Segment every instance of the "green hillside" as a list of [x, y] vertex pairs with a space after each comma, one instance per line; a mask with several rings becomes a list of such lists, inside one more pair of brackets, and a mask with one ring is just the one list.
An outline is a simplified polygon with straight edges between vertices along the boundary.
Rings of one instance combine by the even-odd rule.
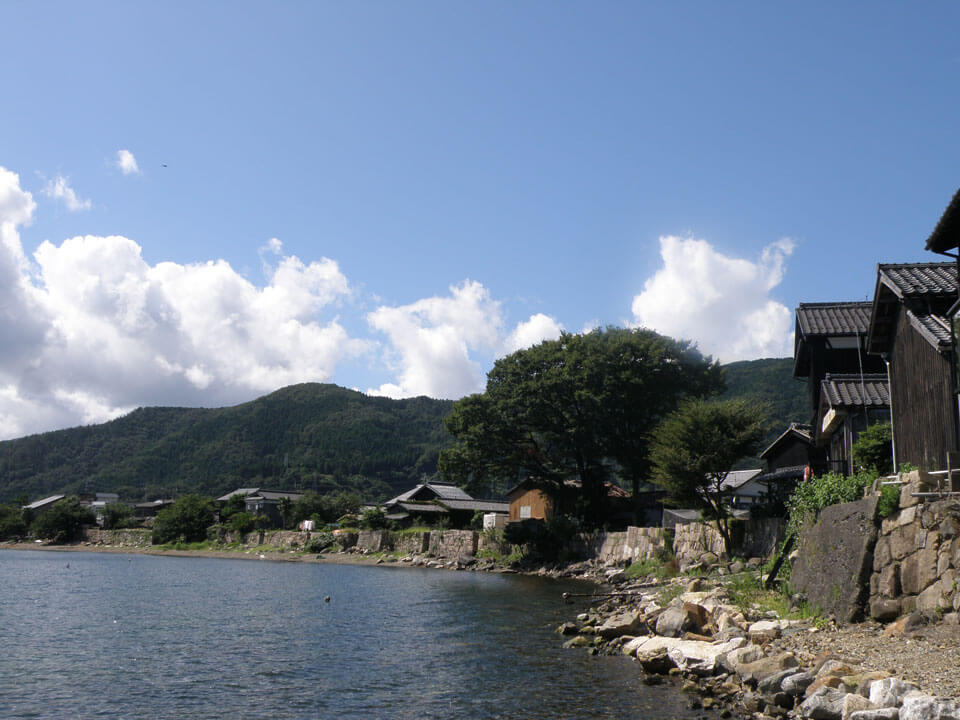
[[333, 385], [303, 384], [292, 386], [239, 406], [215, 409], [167, 408], [142, 408], [116, 420], [100, 425], [69, 429], [0, 442], [0, 501], [26, 496], [32, 499], [59, 492], [119, 492], [123, 499], [136, 500], [189, 492], [219, 495], [237, 487], [256, 486], [325, 490], [354, 488], [366, 498], [384, 497], [435, 471], [438, 451], [451, 441], [441, 422], [453, 403], [423, 397], [401, 400], [368, 396]]
[[[812, 419], [805, 381], [792, 376], [793, 358], [780, 358], [734, 362], [723, 366], [728, 390], [721, 396], [725, 399], [744, 397], [767, 408], [771, 424], [766, 437], [761, 446], [761, 451], [783, 432], [791, 421], [807, 423]], [[762, 467], [762, 461], [755, 457], [739, 463], [738, 468]]]
[[[0, 502], [22, 497], [33, 499], [60, 492], [119, 492], [124, 500], [155, 499], [194, 491], [216, 496], [238, 487], [263, 486], [288, 489], [355, 489], [366, 499], [383, 498], [408, 488], [424, 474], [434, 474], [439, 450], [453, 442], [442, 423], [453, 403], [424, 397], [402, 400], [372, 397], [333, 385], [304, 384], [288, 387], [248, 403], [220, 409], [142, 408], [109, 423], [41, 434], [0, 443]], [[792, 377], [792, 359], [767, 359], [726, 364], [727, 397], [747, 397], [770, 408], [771, 428], [763, 447], [778, 436], [791, 420], [809, 421], [804, 384]], [[750, 458], [740, 467], [759, 467], [758, 458]]]

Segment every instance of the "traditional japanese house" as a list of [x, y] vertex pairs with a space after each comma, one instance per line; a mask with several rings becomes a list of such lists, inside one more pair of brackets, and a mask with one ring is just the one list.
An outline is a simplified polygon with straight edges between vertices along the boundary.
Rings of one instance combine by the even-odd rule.
[[854, 302], [801, 303], [795, 312], [794, 361], [794, 377], [807, 378], [812, 420], [818, 413], [821, 394], [821, 383], [828, 373], [881, 373], [886, 371], [882, 358], [867, 355], [866, 348], [872, 305], [869, 301]]
[[958, 427], [952, 332], [947, 316], [957, 299], [957, 269], [955, 263], [879, 264], [868, 339], [868, 351], [881, 356], [889, 363], [889, 387], [895, 463], [908, 462], [925, 470], [946, 468], [946, 453], [958, 449]]
[[467, 527], [476, 513], [506, 515], [509, 511], [509, 503], [504, 501], [476, 499], [457, 486], [445, 483], [430, 482], [419, 484], [412, 489], [385, 502], [382, 507], [388, 519], [401, 524], [423, 523], [430, 525], [437, 524], [441, 519], [451, 527]]
[[814, 440], [813, 426], [809, 424], [791, 422], [785, 431], [760, 453], [760, 458], [765, 461], [766, 471], [755, 477], [753, 481], [766, 487], [764, 502], [771, 513], [778, 515], [785, 512], [784, 503], [792, 493], [798, 483], [810, 475], [824, 473], [827, 469], [827, 454], [825, 448], [817, 446]]
[[875, 422], [885, 422], [890, 420], [888, 385], [885, 374], [828, 374], [821, 383], [821, 396], [814, 430], [816, 444], [827, 449], [827, 469], [847, 475], [855, 473], [857, 469], [853, 455], [853, 445], [860, 433]]

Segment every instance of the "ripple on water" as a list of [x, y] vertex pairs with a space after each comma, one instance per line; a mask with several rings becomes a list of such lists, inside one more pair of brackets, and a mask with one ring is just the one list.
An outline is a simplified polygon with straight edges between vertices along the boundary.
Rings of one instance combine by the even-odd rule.
[[571, 585], [539, 578], [317, 564], [259, 563], [211, 559], [71, 553], [68, 570], [62, 553], [0, 552], [0, 604], [5, 622], [4, 668], [0, 676], [0, 718], [119, 717], [184, 718], [457, 718], [641, 718], [648, 720], [689, 716], [680, 695], [667, 688], [640, 686], [637, 666], [624, 658], [592, 658], [583, 653], [562, 650], [551, 629], [572, 613], [558, 598]]

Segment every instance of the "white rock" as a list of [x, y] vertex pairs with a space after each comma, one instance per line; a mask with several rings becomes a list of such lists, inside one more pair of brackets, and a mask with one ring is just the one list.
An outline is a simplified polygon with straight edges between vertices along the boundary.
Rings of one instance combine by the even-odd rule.
[[848, 720], [853, 713], [858, 711], [873, 710], [878, 708], [866, 698], [856, 693], [851, 693], [844, 696], [842, 707], [842, 720]]
[[878, 708], [899, 707], [905, 695], [913, 691], [917, 691], [918, 687], [914, 684], [892, 677], [873, 681], [869, 687], [869, 700]]

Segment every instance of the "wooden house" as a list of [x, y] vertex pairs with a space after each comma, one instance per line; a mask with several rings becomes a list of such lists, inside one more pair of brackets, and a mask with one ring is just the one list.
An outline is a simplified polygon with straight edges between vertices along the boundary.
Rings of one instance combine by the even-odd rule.
[[882, 358], [867, 354], [867, 342], [872, 306], [871, 302], [828, 302], [824, 303], [801, 303], [795, 311], [794, 362], [794, 377], [807, 379], [812, 421], [817, 416], [821, 395], [821, 383], [828, 373], [881, 373], [886, 371]]
[[925, 470], [946, 468], [946, 452], [958, 450], [957, 404], [955, 395], [953, 338], [947, 314], [957, 299], [957, 269], [955, 263], [879, 264], [869, 332], [868, 350], [881, 356], [889, 363], [889, 387], [895, 460], [898, 466], [906, 461]]
[[432, 525], [442, 521], [452, 527], [467, 527], [477, 512], [507, 516], [509, 509], [509, 503], [502, 501], [476, 499], [457, 486], [451, 484], [435, 482], [419, 483], [412, 489], [385, 502], [382, 508], [388, 519], [401, 524], [409, 524], [420, 523]]
[[[580, 481], [568, 480], [559, 488], [545, 489], [525, 479], [506, 492], [509, 502], [509, 522], [532, 520], [545, 521], [570, 510], [580, 492]], [[606, 517], [611, 524], [625, 527], [636, 520], [632, 505], [633, 499], [629, 492], [610, 482], [605, 482], [606, 496]]]
[[853, 474], [856, 470], [852, 447], [860, 433], [876, 422], [885, 422], [890, 420], [890, 403], [886, 374], [827, 374], [821, 383], [821, 395], [814, 427], [814, 438], [817, 445], [827, 450], [827, 470], [847, 475]]

